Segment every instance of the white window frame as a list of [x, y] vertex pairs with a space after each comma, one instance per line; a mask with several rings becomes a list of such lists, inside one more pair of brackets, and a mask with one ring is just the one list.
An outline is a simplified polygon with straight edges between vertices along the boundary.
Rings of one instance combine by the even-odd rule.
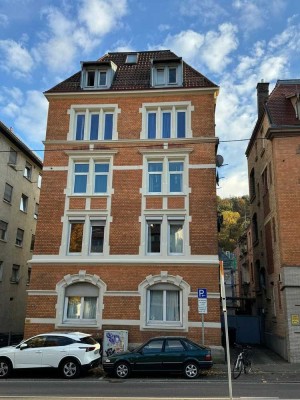
[[[108, 68], [87, 68], [82, 71], [83, 78], [83, 88], [86, 89], [105, 89], [110, 87], [111, 83], [112, 75], [111, 70]], [[94, 72], [94, 84], [92, 85], [88, 85], [88, 81], [89, 73], [92, 73], [90, 72]], [[106, 77], [105, 82], [105, 84], [100, 84], [100, 79], [101, 73], [105, 73]]]
[[[66, 252], [65, 252], [67, 256], [79, 256], [84, 257], [88, 256], [103, 257], [108, 255], [109, 251], [108, 241], [109, 239], [108, 224], [108, 219], [106, 215], [99, 216], [99, 212], [97, 215], [93, 214], [94, 215], [76, 216], [72, 216], [67, 218], [67, 229], [64, 230], [63, 235], [67, 230], [67, 235]], [[83, 224], [82, 243], [81, 248], [81, 252], [69, 252], [70, 245], [71, 231], [71, 224], [77, 222]], [[91, 241], [92, 227], [94, 224], [98, 224], [104, 227], [103, 250], [102, 252], [91, 252]]]
[[[144, 237], [141, 238], [141, 243], [144, 243], [144, 254], [147, 256], [161, 256], [166, 257], [183, 256], [188, 255], [188, 229], [186, 221], [186, 216], [182, 215], [168, 215], [149, 215], [145, 216], [145, 220]], [[170, 251], [170, 225], [176, 223], [181, 224], [183, 232], [183, 239], [182, 252], [174, 252], [174, 253]], [[148, 252], [149, 230], [149, 225], [152, 223], [160, 224], [160, 252]]]
[[[167, 65], [158, 64], [152, 67], [151, 74], [152, 87], [165, 87], [182, 86], [183, 84], [183, 70], [182, 65], [183, 64], [180, 63], [176, 64], [165, 64]], [[170, 82], [170, 70], [172, 70], [173, 69], [177, 70], [176, 71], [176, 81], [174, 82]]]
[[[5, 202], [11, 204], [12, 200], [13, 190], [13, 186], [12, 186], [6, 182], [5, 184], [5, 188], [4, 192], [3, 199]], [[8, 200], [7, 195], [7, 187], [10, 193], [8, 194], [10, 195]]]
[[[69, 297], [75, 297], [73, 296], [65, 296], [64, 308], [64, 312], [63, 323], [68, 324], [72, 323], [73, 324], [79, 325], [88, 324], [95, 324], [96, 322], [97, 313], [98, 307], [98, 303], [99, 295], [98, 297], [94, 296], [77, 296], [81, 298], [80, 316], [81, 317], [77, 319], [73, 318], [67, 318], [67, 314], [69, 299]], [[89, 319], [85, 318], [85, 319], [82, 317], [84, 306], [85, 297], [91, 297], [96, 298], [96, 313], [95, 318]]]
[[16, 264], [13, 264], [11, 272], [10, 282], [15, 284], [19, 283], [20, 277], [20, 265]]
[[29, 202], [28, 196], [27, 196], [24, 194], [21, 195], [20, 206], [20, 211], [25, 212], [23, 213], [27, 213], [28, 207], [28, 200]]
[[[186, 101], [182, 102], [174, 102], [152, 103], [143, 103], [139, 111], [142, 115], [142, 130], [140, 136], [141, 139], [154, 140], [160, 139], [165, 141], [173, 139], [183, 140], [187, 138], [192, 138], [191, 117], [191, 112], [194, 111], [194, 107], [192, 106], [190, 101]], [[163, 138], [163, 112], [171, 112], [171, 117], [170, 138]], [[156, 113], [156, 134], [155, 138], [148, 138], [148, 117], [149, 113]], [[177, 132], [178, 128], [177, 123], [177, 112], [185, 112], [185, 137], [177, 137]]]
[[[163, 318], [161, 321], [157, 320], [152, 320], [150, 317], [150, 301], [151, 291], [155, 289], [155, 285], [147, 289], [147, 307], [146, 320], [146, 324], [150, 326], [153, 325], [160, 325], [177, 326], [182, 327], [182, 292], [183, 291], [178, 288], [176, 288], [179, 293], [179, 314], [180, 316], [179, 321], [167, 321], [166, 317], [167, 303], [166, 304], [167, 291], [175, 291], [174, 290], [174, 286], [170, 284], [167, 284], [165, 289], [159, 289], [158, 291], [164, 292], [163, 293], [163, 302], [162, 306], [163, 312]], [[168, 285], [170, 289], [171, 290], [168, 290]]]
[[30, 163], [26, 162], [24, 170], [24, 172], [23, 176], [30, 181], [31, 181], [32, 173], [32, 165]]
[[41, 187], [42, 181], [42, 175], [40, 174], [39, 173], [37, 182], [37, 186], [40, 190]]
[[[68, 140], [73, 140], [77, 142], [90, 141], [94, 142], [103, 141], [118, 140], [117, 121], [117, 117], [120, 110], [117, 104], [97, 104], [93, 105], [89, 104], [84, 104], [82, 105], [72, 105], [68, 112], [70, 115], [70, 119], [68, 136]], [[92, 115], [99, 115], [98, 135], [98, 139], [90, 139], [91, 125], [91, 119]], [[104, 139], [105, 129], [105, 114], [112, 114], [112, 139]], [[77, 115], [84, 115], [85, 119], [84, 124], [84, 132], [82, 140], [76, 139], [77, 121]]]
[[[188, 315], [189, 311], [188, 300], [190, 292], [190, 286], [185, 282], [181, 276], [177, 275], [178, 276], [171, 275], [166, 271], [161, 271], [160, 275], [148, 275], [144, 281], [140, 283], [138, 290], [141, 296], [140, 315], [140, 329], [143, 331], [147, 330], [160, 329], [185, 331], [186, 333], [188, 330]], [[151, 290], [156, 284], [170, 285], [170, 288], [178, 288], [181, 294], [181, 299], [180, 322], [177, 323], [164, 321], [161, 322], [157, 321], [151, 321], [149, 324], [148, 317], [148, 309], [149, 305], [148, 298], [148, 290]]]
[[[111, 195], [112, 189], [112, 157], [87, 157], [81, 156], [83, 157], [70, 157], [70, 165], [68, 181], [68, 186], [69, 188], [68, 193], [72, 196], [91, 196], [95, 197], [97, 196], [102, 197]], [[86, 188], [85, 192], [74, 193], [75, 183], [75, 179], [76, 175], [87, 175], [87, 181]], [[95, 184], [96, 176], [107, 176], [107, 185], [106, 192], [95, 192]], [[79, 172], [75, 173], [75, 164], [86, 164], [90, 167], [88, 172]], [[108, 171], [102, 172], [95, 172], [95, 165], [99, 164], [108, 165]]]
[[[104, 306], [103, 303], [103, 297], [107, 289], [107, 285], [101, 279], [98, 275], [94, 274], [87, 274], [85, 270], [81, 270], [76, 274], [70, 275], [66, 275], [56, 286], [57, 298], [56, 317], [55, 328], [74, 327], [80, 327], [84, 326], [102, 329], [102, 315]], [[81, 321], [70, 319], [66, 321], [64, 320], [65, 302], [65, 291], [68, 286], [78, 282], [89, 283], [98, 287], [99, 291], [97, 302], [96, 319], [92, 321], [88, 320], [81, 320]]]
[[[144, 182], [143, 186], [144, 190], [144, 194], [151, 195], [160, 195], [177, 196], [184, 195], [188, 193], [188, 167], [187, 160], [186, 156], [178, 155], [172, 155], [164, 156], [155, 155], [151, 156], [145, 156], [144, 178]], [[180, 174], [182, 177], [182, 191], [176, 192], [170, 191], [170, 175], [174, 174]], [[161, 174], [161, 192], [151, 192], [149, 186], [150, 176], [154, 174]], [[162, 163], [163, 165], [162, 172], [148, 172], [148, 167], [149, 163]], [[169, 164], [173, 162], [176, 163], [183, 163], [183, 171], [169, 171]]]

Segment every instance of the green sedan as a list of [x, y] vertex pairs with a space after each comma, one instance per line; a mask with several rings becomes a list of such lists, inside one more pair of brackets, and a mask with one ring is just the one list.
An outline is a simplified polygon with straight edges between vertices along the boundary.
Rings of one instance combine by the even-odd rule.
[[120, 353], [116, 353], [103, 358], [103, 369], [109, 375], [115, 374], [119, 378], [123, 379], [128, 378], [131, 372], [180, 372], [184, 374], [186, 378], [192, 379], [198, 377], [201, 369], [207, 370], [211, 368], [213, 364], [210, 348], [199, 345], [184, 337], [177, 337], [171, 336], [169, 337], [156, 337], [151, 339], [144, 344], [130, 352], [130, 351]]

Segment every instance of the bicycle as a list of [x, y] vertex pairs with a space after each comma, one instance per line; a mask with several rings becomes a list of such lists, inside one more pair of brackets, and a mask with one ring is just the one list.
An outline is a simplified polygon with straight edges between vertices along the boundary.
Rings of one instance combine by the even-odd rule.
[[233, 365], [232, 375], [234, 379], [237, 379], [241, 374], [243, 370], [245, 374], [246, 374], [250, 372], [252, 368], [252, 361], [251, 359], [252, 349], [250, 346], [246, 346], [235, 344], [236, 349], [237, 348], [241, 350], [237, 357]]

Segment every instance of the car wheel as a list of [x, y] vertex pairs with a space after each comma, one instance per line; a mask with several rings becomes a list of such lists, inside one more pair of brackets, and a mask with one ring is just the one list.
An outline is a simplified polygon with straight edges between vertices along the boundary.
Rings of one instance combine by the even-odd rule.
[[184, 374], [186, 378], [190, 379], [194, 379], [198, 377], [199, 373], [199, 368], [197, 364], [193, 362], [187, 362], [184, 367]]
[[10, 361], [4, 358], [0, 358], [0, 379], [2, 379], [6, 378], [10, 376], [12, 371], [12, 365]]
[[78, 362], [72, 359], [63, 360], [60, 366], [60, 370], [63, 377], [67, 379], [72, 379], [77, 378], [80, 374], [80, 366]]
[[125, 362], [119, 362], [115, 367], [115, 374], [118, 378], [125, 379], [129, 377], [131, 371], [130, 370], [130, 366]]

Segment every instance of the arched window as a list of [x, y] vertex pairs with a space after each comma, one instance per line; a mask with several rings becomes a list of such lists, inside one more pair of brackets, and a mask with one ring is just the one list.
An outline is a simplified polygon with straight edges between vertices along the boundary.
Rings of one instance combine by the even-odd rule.
[[139, 286], [139, 291], [141, 295], [141, 329], [153, 328], [155, 327], [159, 328], [163, 327], [166, 329], [183, 329], [187, 330], [188, 313], [189, 309], [188, 304], [188, 298], [190, 291], [190, 286], [179, 276], [174, 276], [170, 275], [166, 272], [161, 272], [161, 274], [155, 276], [149, 275]]
[[94, 327], [101, 328], [103, 303], [103, 295], [106, 290], [106, 284], [101, 280], [99, 276], [87, 274], [86, 271], [79, 271], [79, 274], [70, 275], [66, 275], [56, 286], [58, 297], [56, 311], [57, 309], [56, 320], [56, 327], [69, 326], [77, 327], [78, 326]]

